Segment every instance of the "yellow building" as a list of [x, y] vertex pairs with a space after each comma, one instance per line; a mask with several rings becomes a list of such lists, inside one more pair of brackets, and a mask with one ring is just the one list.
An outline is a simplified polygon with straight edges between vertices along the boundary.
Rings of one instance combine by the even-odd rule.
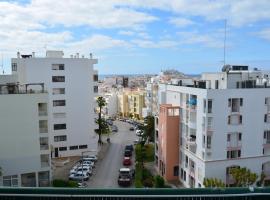
[[119, 94], [118, 95], [118, 112], [121, 116], [125, 117], [129, 117], [137, 119], [141, 119], [143, 118], [142, 114], [142, 110], [145, 106], [145, 91], [143, 90], [135, 90], [137, 91], [129, 90], [123, 90], [123, 92]]

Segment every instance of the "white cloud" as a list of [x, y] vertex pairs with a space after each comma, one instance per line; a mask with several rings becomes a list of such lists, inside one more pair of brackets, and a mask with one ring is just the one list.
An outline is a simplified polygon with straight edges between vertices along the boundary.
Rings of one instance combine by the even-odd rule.
[[126, 31], [122, 30], [118, 32], [118, 34], [122, 35], [131, 36], [132, 36], [136, 33], [132, 31]]
[[185, 18], [179, 17], [173, 17], [175, 18], [171, 18], [169, 19], [169, 23], [170, 23], [178, 27], [184, 27], [195, 24], [193, 21]]
[[265, 28], [267, 29], [264, 29], [256, 33], [255, 34], [262, 38], [270, 41], [270, 28]]
[[171, 40], [163, 40], [157, 41], [145, 40], [138, 39], [130, 41], [135, 45], [142, 48], [173, 48], [178, 46], [179, 44], [178, 42]]

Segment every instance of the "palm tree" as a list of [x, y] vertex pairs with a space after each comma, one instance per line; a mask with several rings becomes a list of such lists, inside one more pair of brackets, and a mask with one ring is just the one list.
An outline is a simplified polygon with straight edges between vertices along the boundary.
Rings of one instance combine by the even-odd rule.
[[98, 131], [99, 138], [98, 140], [98, 144], [102, 144], [101, 133], [102, 135], [102, 130], [104, 127], [104, 121], [102, 119], [101, 115], [102, 109], [106, 104], [106, 103], [105, 99], [101, 96], [99, 96], [96, 101], [98, 105], [99, 109], [99, 116], [97, 122], [99, 126]]

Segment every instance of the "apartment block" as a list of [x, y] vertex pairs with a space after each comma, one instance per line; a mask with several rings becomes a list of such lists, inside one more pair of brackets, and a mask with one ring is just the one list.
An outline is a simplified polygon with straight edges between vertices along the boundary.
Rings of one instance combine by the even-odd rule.
[[142, 119], [143, 117], [143, 109], [145, 106], [145, 91], [143, 90], [123, 90], [122, 92], [118, 94], [118, 113], [123, 116], [125, 117], [129, 117], [131, 116], [138, 119]]
[[[10, 75], [0, 76], [0, 125], [1, 129], [0, 134], [0, 164], [2, 175], [0, 178], [0, 185], [11, 187], [39, 187], [50, 186], [51, 176], [49, 141], [50, 134], [49, 130], [48, 109], [48, 94], [44, 88], [44, 84], [40, 83], [21, 85], [17, 82], [17, 77]], [[36, 86], [37, 90], [30, 89], [31, 86]]]
[[180, 124], [179, 123], [179, 106], [173, 106], [170, 104], [161, 104], [160, 107], [159, 116], [156, 120], [155, 141], [155, 153], [156, 151], [155, 160], [157, 169], [160, 174], [168, 181], [173, 181], [178, 180], [179, 170], [179, 128]]
[[261, 71], [257, 69], [249, 70], [247, 66], [224, 66], [221, 73], [204, 73], [200, 80], [196, 81], [192, 84], [182, 85], [159, 84], [159, 100], [161, 104], [169, 104], [180, 107], [180, 112], [179, 123], [180, 131], [179, 141], [180, 145], [179, 152], [179, 179], [185, 187], [203, 187], [203, 182], [204, 178], [218, 178], [228, 185], [234, 185], [234, 181], [229, 173], [230, 168], [239, 167], [246, 167], [260, 176], [262, 172], [266, 175], [266, 179], [270, 178], [270, 107], [270, 84], [269, 80], [270, 72]]
[[[36, 57], [34, 52], [30, 55], [21, 55], [18, 51], [17, 58], [12, 58], [12, 74], [18, 76], [18, 81], [22, 84], [39, 82], [44, 83], [45, 90], [48, 92], [48, 119], [49, 123], [48, 128], [51, 135], [50, 140], [51, 154], [53, 158], [71, 156], [81, 155], [82, 152], [97, 152], [97, 137], [94, 131], [95, 127], [94, 119], [95, 115], [94, 111], [95, 105], [94, 98], [98, 91], [97, 81], [98, 81], [97, 71], [93, 70], [93, 65], [97, 63], [97, 59], [93, 59], [91, 53], [89, 58], [87, 58], [78, 54], [72, 55], [68, 58], [64, 57], [64, 53], [61, 51], [47, 51], [45, 57]], [[31, 86], [30, 90], [35, 90], [36, 86]]]

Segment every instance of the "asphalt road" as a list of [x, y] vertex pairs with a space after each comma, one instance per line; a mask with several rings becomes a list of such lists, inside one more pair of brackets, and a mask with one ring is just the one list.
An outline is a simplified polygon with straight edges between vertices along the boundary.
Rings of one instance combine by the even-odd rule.
[[[137, 137], [134, 131], [130, 131], [129, 129], [132, 125], [125, 122], [118, 121], [114, 121], [114, 125], [118, 126], [118, 132], [111, 134], [110, 139], [111, 137], [111, 143], [107, 152], [107, 153], [102, 160], [97, 162], [96, 168], [96, 172], [90, 179], [87, 183], [89, 188], [119, 188], [117, 181], [118, 177], [119, 168], [123, 167], [122, 163], [124, 150], [126, 144], [133, 144], [133, 142]], [[134, 151], [132, 156], [133, 162], [130, 168], [134, 168]], [[105, 140], [105, 138], [102, 139]]]

